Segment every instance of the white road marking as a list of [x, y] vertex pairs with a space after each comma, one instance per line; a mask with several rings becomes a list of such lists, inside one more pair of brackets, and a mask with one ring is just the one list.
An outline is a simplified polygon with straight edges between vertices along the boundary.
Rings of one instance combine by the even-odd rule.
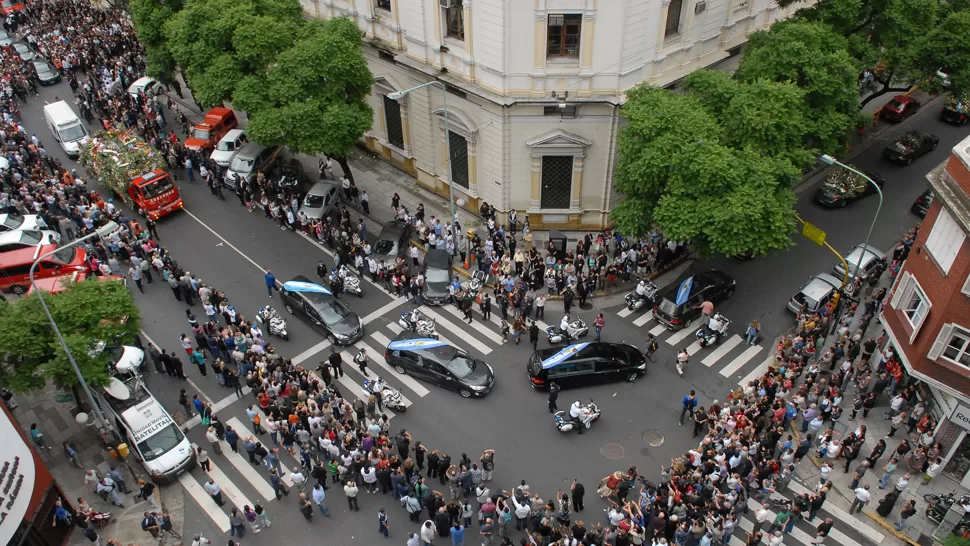
[[[216, 414], [241, 398], [237, 397], [235, 393], [233, 393], [212, 405], [212, 414]], [[201, 422], [200, 418], [197, 414], [183, 424], [186, 431], [198, 426]], [[251, 390], [248, 386], [242, 389], [244, 396], [250, 394]]]
[[[405, 330], [399, 326], [396, 322], [389, 322], [387, 326], [394, 334], [396, 336], [401, 334]], [[443, 336], [439, 333], [437, 333], [440, 340], [445, 342], [450, 345], [454, 346], [467, 353], [468, 351], [452, 341], [447, 338]]]
[[721, 345], [701, 361], [706, 366], [710, 367], [739, 344], [741, 343], [742, 339], [739, 335], [736, 334], [721, 343]]
[[232, 244], [213, 229], [203, 222], [203, 221], [193, 214], [187, 209], [183, 209], [184, 212], [228, 246], [237, 252], [241, 256], [248, 261], [259, 270], [265, 274], [267, 270], [261, 266]]
[[[643, 326], [654, 318], [654, 314], [652, 310], [648, 310], [648, 311], [633, 321], [633, 324], [638, 327]], [[667, 329], [662, 325], [658, 326], [662, 329]], [[653, 329], [656, 330], [656, 328]]]
[[671, 346], [675, 346], [682, 341], [693, 334], [699, 327], [686, 326], [679, 331], [678, 331], [673, 334], [664, 341]]
[[742, 386], [747, 385], [751, 381], [758, 378], [766, 372], [774, 359], [773, 355], [769, 353], [766, 359], [746, 376], [740, 380], [738, 384]]
[[[240, 453], [235, 453], [230, 449], [224, 449], [223, 455], [230, 463], [256, 490], [265, 500], [270, 500], [275, 499], [275, 493], [270, 483], [260, 473], [255, 466], [248, 461], [248, 455], [244, 456]], [[243, 438], [248, 430], [240, 420], [234, 417], [228, 420], [226, 424], [232, 427], [240, 436], [240, 446], [244, 442]]]
[[[834, 516], [840, 520], [850, 522], [852, 528], [876, 543], [880, 543], [887, 537], [880, 532], [863, 523], [843, 509], [831, 503], [827, 502], [823, 504], [822, 510]], [[789, 488], [797, 495], [814, 492], [793, 480], [789, 482]], [[814, 522], [807, 522], [814, 526], [818, 525]], [[835, 530], [833, 528], [833, 537]]]
[[653, 328], [649, 331], [649, 333], [655, 336], [657, 336], [667, 330], [666, 326], [662, 324], [659, 324]]
[[697, 339], [694, 343], [687, 347], [688, 356], [692, 356], [698, 352], [702, 349], [701, 344], [701, 340]]
[[[364, 388], [362, 382], [358, 384], [345, 373], [345, 375], [336, 380], [343, 386], [345, 390], [343, 394], [345, 398], [355, 397], [361, 400], [366, 404], [368, 401], [368, 397], [365, 397], [363, 392]], [[388, 419], [392, 419], [396, 415], [386, 407], [385, 406], [382, 412], [387, 415]], [[345, 352], [343, 355], [345, 359], [348, 358], [352, 359], [354, 356]], [[375, 377], [371, 376], [371, 380]]]
[[299, 364], [307, 360], [328, 348], [332, 344], [327, 340], [318, 343], [294, 357], [291, 361], [295, 364]]
[[[488, 355], [492, 349], [451, 322], [443, 316], [428, 307], [424, 307], [421, 312], [434, 319], [438, 327], [443, 327], [453, 333], [477, 351], [484, 355]], [[501, 343], [500, 338], [497, 343]], [[486, 327], [480, 326], [484, 329]]]
[[624, 318], [628, 316], [633, 313], [633, 310], [628, 307], [625, 307], [616, 314], [620, 317]]
[[[210, 453], [210, 469], [207, 473], [220, 487], [224, 496], [238, 508], [240, 516], [242, 515], [243, 507], [247, 505], [251, 507], [255, 504], [248, 499], [228, 476], [221, 471], [215, 463], [215, 461], [218, 456], [214, 453]], [[193, 443], [193, 450], [198, 447]], [[228, 447], [223, 448], [228, 450]]]
[[[479, 320], [474, 320], [471, 324], [468, 325], [479, 332], [484, 338], [496, 344], [502, 344], [501, 336], [487, 327]], [[461, 321], [463, 321], [463, 314], [459, 309], [451, 305], [447, 305], [440, 307]], [[513, 322], [509, 322], [510, 326]]]
[[223, 533], [229, 531], [231, 527], [228, 515], [222, 511], [221, 507], [217, 506], [210, 496], [196, 480], [188, 473], [184, 473], [179, 476], [179, 481], [183, 487], [201, 508], [204, 512]]
[[[425, 397], [431, 392], [421, 384], [409, 376], [400, 374], [394, 371], [393, 367], [384, 360], [384, 351], [371, 348], [368, 344], [358, 342], [357, 345], [366, 349], [370, 355], [370, 359], [388, 372], [396, 379], [402, 383], [419, 397]], [[381, 332], [373, 332], [371, 338], [377, 343], [385, 347], [391, 342]]]
[[756, 345], [748, 347], [745, 351], [733, 360], [718, 373], [725, 377], [729, 377], [735, 373], [740, 369], [759, 353], [763, 350], [763, 347]]
[[[401, 298], [395, 298], [394, 300], [371, 313], [361, 319], [362, 325], [366, 325], [381, 317], [389, 314], [393, 310], [407, 303], [408, 300]], [[391, 317], [388, 322], [396, 322], [396, 317]]]

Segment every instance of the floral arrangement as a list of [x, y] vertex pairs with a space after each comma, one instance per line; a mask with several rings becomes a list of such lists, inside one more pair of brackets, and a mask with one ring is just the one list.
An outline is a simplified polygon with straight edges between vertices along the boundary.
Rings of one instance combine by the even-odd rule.
[[868, 183], [865, 178], [845, 169], [835, 169], [825, 180], [822, 186], [823, 190], [833, 193], [841, 198], [860, 194], [864, 192]]
[[126, 192], [131, 181], [139, 175], [166, 168], [165, 160], [160, 153], [129, 130], [108, 130], [98, 132], [89, 142], [81, 147], [79, 162], [94, 179], [130, 204], [130, 198]]

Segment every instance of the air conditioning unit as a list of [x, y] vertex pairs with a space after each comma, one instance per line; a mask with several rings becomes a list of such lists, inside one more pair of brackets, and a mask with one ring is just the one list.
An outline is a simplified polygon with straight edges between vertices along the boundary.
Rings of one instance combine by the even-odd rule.
[[439, 4], [441, 8], [445, 8], [446, 9], [454, 7], [454, 0], [439, 0]]
[[706, 1], [703, 0], [698, 2], [695, 5], [695, 15], [697, 15], [703, 13], [706, 9]]

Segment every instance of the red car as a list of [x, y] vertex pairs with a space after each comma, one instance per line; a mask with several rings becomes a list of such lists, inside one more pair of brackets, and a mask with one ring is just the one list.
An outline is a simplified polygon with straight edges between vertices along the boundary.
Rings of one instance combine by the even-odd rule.
[[901, 122], [906, 118], [914, 114], [919, 110], [921, 103], [913, 97], [901, 95], [897, 95], [884, 106], [881, 110], [880, 118], [894, 122]]
[[18, 1], [12, 0], [2, 0], [0, 3], [0, 12], [5, 16], [10, 15], [18, 11], [25, 9], [24, 4]]

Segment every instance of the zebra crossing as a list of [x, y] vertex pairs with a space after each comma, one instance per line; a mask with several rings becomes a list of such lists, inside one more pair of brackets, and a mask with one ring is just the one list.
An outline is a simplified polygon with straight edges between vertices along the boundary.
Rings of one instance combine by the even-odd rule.
[[[631, 320], [634, 326], [645, 329], [659, 341], [677, 350], [686, 348], [689, 357], [699, 357], [702, 364], [708, 368], [717, 369], [719, 374], [726, 378], [737, 378], [740, 385], [746, 384], [765, 372], [772, 359], [771, 352], [764, 342], [759, 345], [741, 345], [745, 337], [736, 333], [731, 334], [716, 346], [711, 348], [702, 348], [700, 340], [694, 340], [695, 333], [703, 326], [699, 320], [678, 331], [670, 332], [665, 325], [656, 320], [652, 310], [647, 310], [634, 317], [639, 311], [632, 311], [625, 306], [615, 313], [619, 317]], [[758, 363], [746, 374], [740, 374], [754, 363]]]

